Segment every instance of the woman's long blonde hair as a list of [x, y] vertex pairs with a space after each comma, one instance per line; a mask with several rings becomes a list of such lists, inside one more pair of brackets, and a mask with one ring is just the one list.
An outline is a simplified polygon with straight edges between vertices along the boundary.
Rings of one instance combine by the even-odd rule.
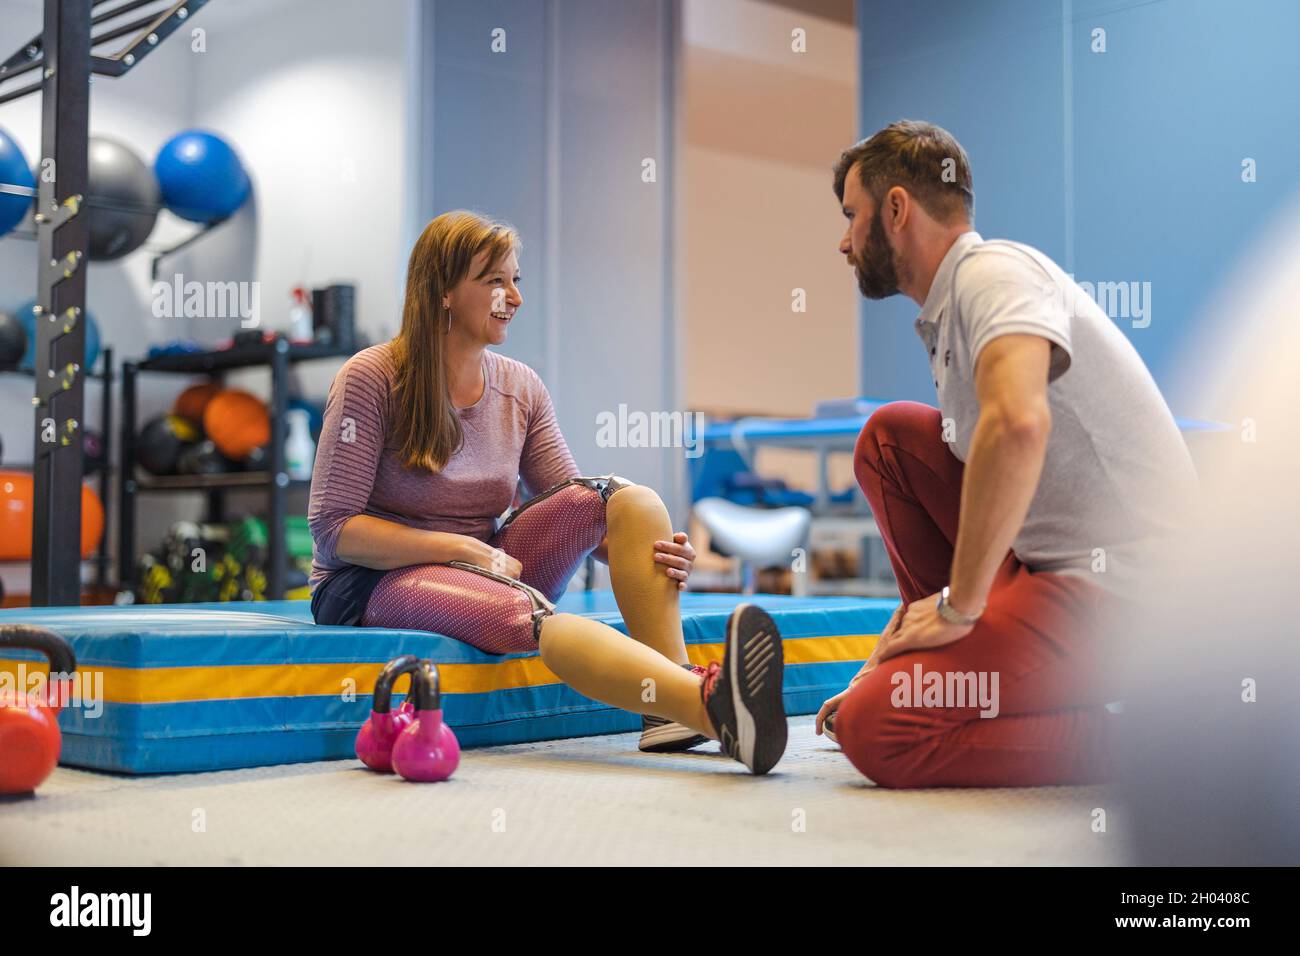
[[391, 344], [396, 373], [393, 408], [395, 412], [394, 436], [401, 462], [407, 467], [439, 472], [464, 441], [460, 420], [453, 403], [446, 366], [450, 311], [442, 307], [443, 296], [468, 275], [473, 257], [488, 249], [488, 267], [474, 279], [479, 279], [519, 245], [519, 237], [513, 227], [461, 210], [440, 214], [425, 227], [409, 258], [401, 330]]

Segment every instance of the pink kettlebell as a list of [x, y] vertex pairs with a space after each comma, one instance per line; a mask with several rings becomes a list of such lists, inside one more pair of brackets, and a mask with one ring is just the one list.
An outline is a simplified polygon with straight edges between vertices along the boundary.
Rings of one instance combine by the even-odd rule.
[[384, 773], [392, 773], [391, 753], [392, 747], [399, 734], [414, 721], [414, 695], [410, 690], [400, 708], [395, 713], [391, 707], [392, 692], [397, 679], [404, 674], [410, 674], [412, 691], [415, 684], [415, 675], [421, 661], [413, 655], [404, 655], [391, 661], [383, 668], [374, 688], [371, 714], [358, 733], [355, 747], [358, 758], [369, 768]]
[[418, 668], [412, 675], [415, 716], [414, 722], [401, 731], [392, 747], [392, 767], [399, 775], [408, 780], [423, 782], [441, 781], [450, 777], [458, 767], [460, 751], [458, 742], [451, 728], [443, 720], [438, 669], [431, 661], [421, 660]]

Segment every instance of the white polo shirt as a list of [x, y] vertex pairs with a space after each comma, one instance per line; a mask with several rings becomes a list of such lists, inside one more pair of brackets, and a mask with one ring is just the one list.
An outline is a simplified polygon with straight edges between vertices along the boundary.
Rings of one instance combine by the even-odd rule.
[[1043, 471], [1023, 525], [1011, 549], [1030, 570], [1087, 576], [1109, 592], [1131, 599], [1141, 599], [1141, 574], [1174, 530], [1176, 520], [1197, 495], [1197, 480], [1192, 461], [1172, 414], [1135, 348], [1102, 309], [1048, 257], [1027, 245], [1001, 240], [986, 241], [972, 230], [958, 237], [942, 261], [915, 326], [929, 356], [940, 408], [951, 435], [950, 449], [965, 463], [979, 411], [973, 371], [981, 350], [997, 336], [1017, 332], [1042, 336], [1052, 344], [1047, 393], [1052, 422]]

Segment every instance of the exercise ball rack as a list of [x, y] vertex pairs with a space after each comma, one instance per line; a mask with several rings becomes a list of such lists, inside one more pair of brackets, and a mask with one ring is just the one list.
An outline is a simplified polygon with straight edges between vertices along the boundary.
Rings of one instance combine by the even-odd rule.
[[[209, 1], [124, 0], [44, 0], [43, 32], [0, 63], [0, 106], [39, 91], [42, 97], [41, 144], [35, 216], [38, 256], [34, 418], [34, 495], [31, 606], [79, 605], [80, 601], [80, 545], [82, 462], [81, 430], [84, 413], [86, 280], [88, 222], [83, 212], [88, 183], [89, 98], [92, 75], [118, 77], [126, 74]], [[131, 38], [113, 53], [101, 56], [94, 50], [123, 37]], [[11, 83], [33, 73], [37, 81], [15, 88]], [[127, 20], [123, 18], [147, 8], [151, 11]]]

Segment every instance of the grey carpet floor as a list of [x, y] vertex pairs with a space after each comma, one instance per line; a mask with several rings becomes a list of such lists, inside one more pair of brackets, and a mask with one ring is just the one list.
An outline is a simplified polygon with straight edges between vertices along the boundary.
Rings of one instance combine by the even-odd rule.
[[[365, 771], [357, 761], [334, 761], [198, 774], [130, 777], [59, 768], [34, 797], [0, 801], [0, 865], [506, 865], [511, 864], [720, 865], [1104, 865], [1128, 862], [1121, 809], [1108, 787], [903, 791], [880, 790], [860, 776], [835, 747], [812, 733], [812, 717], [792, 718], [789, 750], [770, 776], [755, 779], [711, 745], [694, 754], [668, 756], [639, 754], [633, 733], [468, 750], [454, 778], [441, 784], [415, 784]], [[1097, 808], [1105, 811], [1106, 832], [1094, 832]]]

